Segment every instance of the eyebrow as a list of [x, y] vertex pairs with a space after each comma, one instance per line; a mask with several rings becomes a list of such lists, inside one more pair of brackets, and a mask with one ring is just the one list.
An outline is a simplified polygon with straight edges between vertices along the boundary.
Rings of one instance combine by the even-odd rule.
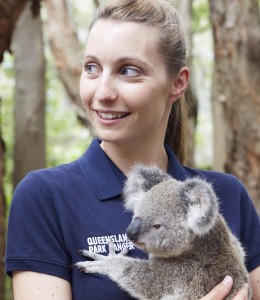
[[[122, 63], [126, 61], [129, 61], [138, 62], [143, 65], [150, 69], [153, 69], [153, 67], [147, 62], [137, 57], [133, 56], [123, 56], [116, 60], [117, 63]], [[83, 58], [83, 62], [84, 62], [88, 59], [92, 59], [98, 61], [100, 60], [95, 56], [96, 55], [86, 54]]]
[[98, 60], [98, 58], [93, 55], [84, 55], [83, 60], [83, 62], [88, 59]]

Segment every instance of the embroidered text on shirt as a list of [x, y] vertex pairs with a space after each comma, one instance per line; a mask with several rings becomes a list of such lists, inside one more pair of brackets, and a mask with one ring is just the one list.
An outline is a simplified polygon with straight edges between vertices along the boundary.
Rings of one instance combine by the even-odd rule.
[[108, 248], [107, 245], [109, 240], [111, 239], [114, 243], [115, 249], [117, 252], [121, 251], [126, 248], [130, 250], [134, 249], [134, 246], [132, 242], [128, 240], [127, 235], [125, 234], [116, 234], [114, 235], [105, 236], [89, 237], [87, 238], [88, 248], [88, 250], [97, 253], [104, 253], [108, 252]]

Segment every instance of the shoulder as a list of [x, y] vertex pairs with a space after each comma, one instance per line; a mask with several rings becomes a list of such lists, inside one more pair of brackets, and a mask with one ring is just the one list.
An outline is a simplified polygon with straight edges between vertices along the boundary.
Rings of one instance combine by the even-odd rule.
[[76, 161], [71, 163], [49, 168], [37, 170], [32, 171], [27, 174], [16, 187], [14, 195], [18, 193], [27, 193], [30, 191], [42, 191], [46, 190], [53, 191], [53, 187], [58, 186], [66, 186], [70, 180], [74, 178], [75, 174], [79, 174], [79, 168]]
[[91, 187], [86, 180], [77, 160], [71, 163], [60, 165], [55, 167], [37, 170], [28, 173], [15, 189], [11, 205], [11, 211], [16, 210], [23, 210], [29, 209], [30, 211], [37, 210], [43, 211], [48, 208], [52, 211], [54, 209], [58, 211], [68, 202], [84, 190], [85, 194], [89, 194], [92, 188]]
[[212, 186], [216, 194], [219, 201], [220, 212], [221, 212], [233, 232], [237, 235], [241, 235], [241, 229], [242, 221], [247, 222], [251, 222], [251, 215], [255, 213], [255, 209], [246, 189], [243, 183], [236, 177], [232, 175], [223, 173], [222, 172], [185, 168], [189, 177], [199, 177], [209, 182]]
[[70, 257], [67, 250], [67, 242], [64, 238], [63, 233], [67, 228], [63, 226], [65, 213], [64, 206], [68, 203], [58, 190], [59, 181], [65, 182], [64, 178], [69, 176], [64, 174], [64, 167], [60, 166], [54, 168], [34, 171], [29, 173], [19, 184], [15, 190], [11, 204], [8, 222], [8, 229], [6, 253], [6, 270], [8, 274], [15, 270], [28, 270], [60, 277], [70, 281], [71, 276], [70, 263]]
[[222, 196], [220, 197], [235, 196], [240, 196], [247, 192], [245, 187], [241, 181], [236, 177], [233, 175], [220, 172], [216, 171], [195, 169], [184, 167], [186, 171], [186, 174], [188, 174], [188, 177], [199, 177], [211, 183], [217, 195]]

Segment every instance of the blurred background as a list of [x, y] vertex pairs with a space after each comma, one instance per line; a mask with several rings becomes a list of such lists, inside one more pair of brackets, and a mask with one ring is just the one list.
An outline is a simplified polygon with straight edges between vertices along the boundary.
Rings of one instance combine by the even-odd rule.
[[[14, 188], [29, 170], [47, 167], [69, 162], [78, 158], [87, 148], [93, 136], [93, 133], [79, 98], [79, 81], [85, 44], [88, 34], [88, 29], [93, 13], [102, 0], [0, 0], [0, 230], [0, 299], [8, 300], [13, 299], [10, 279], [4, 273], [5, 238], [9, 209]], [[245, 185], [260, 213], [260, 27], [259, 0], [175, 0], [174, 4], [179, 9], [183, 22], [183, 28], [186, 33], [188, 48], [187, 64], [191, 67], [192, 77], [189, 89], [185, 96], [189, 107], [189, 150], [186, 164], [193, 167], [205, 169], [213, 169], [236, 175]]]

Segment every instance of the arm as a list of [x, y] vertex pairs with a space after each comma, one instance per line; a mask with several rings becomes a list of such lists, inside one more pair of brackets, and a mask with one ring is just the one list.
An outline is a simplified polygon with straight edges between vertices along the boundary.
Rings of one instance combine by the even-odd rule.
[[252, 300], [255, 300], [260, 299], [260, 266], [250, 272], [249, 276], [250, 284], [252, 288], [253, 295]]
[[60, 300], [72, 300], [72, 296], [71, 287], [69, 282], [61, 278], [53, 276], [35, 272], [25, 271], [20, 271], [18, 272], [13, 272], [13, 280], [14, 300], [34, 300], [32, 299], [43, 300], [53, 299]]
[[[67, 252], [62, 231], [59, 225], [59, 217], [56, 208], [55, 199], [51, 192], [51, 188], [37, 175], [33, 174], [29, 174], [17, 187], [12, 201], [9, 218], [6, 254], [6, 270], [8, 274], [13, 276], [14, 300], [39, 300], [48, 299], [72, 300], [69, 281], [71, 277], [71, 259]], [[47, 275], [45, 274], [51, 271], [54, 276]], [[18, 271], [19, 270], [35, 271], [34, 272]], [[54, 292], [55, 298], [51, 297]], [[50, 293], [49, 297], [46, 293]]]

